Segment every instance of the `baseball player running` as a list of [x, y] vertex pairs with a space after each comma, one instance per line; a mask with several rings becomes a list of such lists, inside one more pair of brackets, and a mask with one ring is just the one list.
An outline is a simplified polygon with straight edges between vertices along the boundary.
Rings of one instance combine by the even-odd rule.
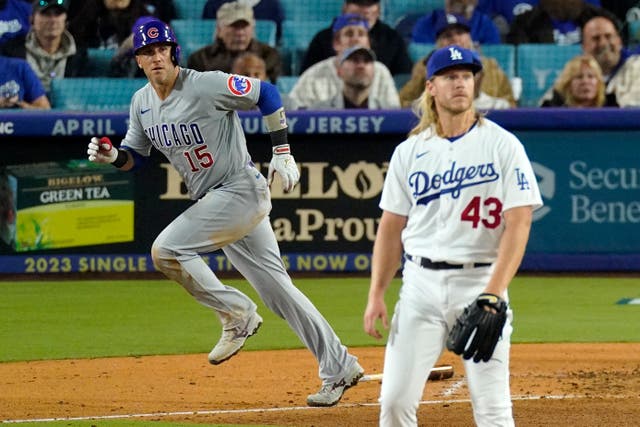
[[[384, 375], [380, 395], [380, 426], [417, 426], [417, 409], [430, 371], [449, 342], [464, 339], [462, 352], [455, 346], [457, 352], [463, 356], [476, 424], [480, 426], [513, 426], [509, 383], [509, 354], [512, 312], [507, 309], [507, 287], [517, 271], [524, 253], [532, 219], [532, 210], [543, 205], [535, 177], [523, 146], [516, 137], [493, 122], [480, 116], [473, 108], [474, 76], [483, 67], [476, 54], [458, 46], [450, 46], [435, 51], [428, 62], [426, 87], [420, 102], [420, 122], [411, 132], [409, 138], [397, 146], [391, 159], [380, 202], [383, 211], [374, 245], [370, 288], [367, 305], [363, 318], [365, 332], [376, 338], [383, 337], [375, 325], [378, 319], [388, 328], [387, 310], [383, 298], [404, 253], [405, 259], [399, 300], [395, 308], [385, 352]], [[467, 318], [481, 318], [472, 328], [466, 327]], [[460, 326], [467, 334], [459, 334]]]
[[[222, 336], [207, 357], [212, 364], [219, 364], [229, 359], [242, 348], [247, 338], [256, 333], [262, 322], [255, 303], [237, 289], [224, 285], [200, 256], [221, 248], [234, 266], [254, 287], [268, 308], [285, 320], [318, 360], [322, 387], [318, 393], [308, 396], [307, 403], [312, 406], [332, 406], [338, 402], [347, 388], [356, 384], [364, 372], [356, 358], [348, 352], [328, 323], [307, 297], [294, 286], [284, 267], [277, 242], [268, 217], [271, 207], [269, 186], [276, 172], [280, 175], [284, 191], [291, 191], [298, 181], [299, 173], [287, 141], [287, 124], [280, 97], [274, 85], [251, 78], [219, 72], [199, 72], [179, 67], [180, 47], [171, 28], [160, 20], [150, 20], [132, 30], [136, 61], [150, 82], [135, 93], [131, 101], [129, 129], [119, 148], [113, 147], [108, 139], [92, 138], [88, 148], [89, 159], [94, 162], [109, 163], [122, 170], [133, 170], [144, 165], [153, 146], [166, 157], [180, 174], [194, 203], [163, 230], [153, 243], [151, 254], [155, 267], [169, 278], [178, 282], [199, 302], [215, 311], [223, 325]], [[256, 169], [247, 151], [246, 142], [236, 110], [248, 110], [257, 105], [262, 113], [273, 144], [273, 156], [268, 171], [268, 180]]]

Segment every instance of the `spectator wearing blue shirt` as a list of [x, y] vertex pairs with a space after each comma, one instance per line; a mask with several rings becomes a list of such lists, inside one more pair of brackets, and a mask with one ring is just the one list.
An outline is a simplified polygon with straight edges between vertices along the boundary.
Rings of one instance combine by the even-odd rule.
[[506, 41], [512, 44], [535, 43], [550, 43], [562, 45], [580, 44], [582, 39], [581, 28], [587, 21], [596, 16], [604, 16], [611, 19], [615, 22], [617, 18], [609, 11], [581, 0], [540, 0], [538, 4], [529, 11], [516, 16], [506, 37]]
[[[517, 15], [530, 11], [533, 7], [539, 3], [539, 0], [479, 0], [477, 9], [490, 16], [504, 40], [509, 31], [511, 24]], [[601, 6], [600, 0], [585, 0], [596, 6]]]
[[[284, 13], [284, 9], [278, 0], [248, 0], [242, 2], [253, 6], [254, 18], [260, 20], [270, 20], [276, 22], [276, 37], [279, 42], [282, 32], [282, 22], [285, 18]], [[202, 17], [204, 19], [216, 19], [217, 11], [223, 3], [234, 1], [235, 0], [208, 0], [203, 8]]]
[[44, 88], [39, 79], [26, 60], [15, 58], [0, 56], [0, 108], [48, 109], [52, 108], [51, 107]]
[[468, 20], [471, 30], [471, 35], [472, 39], [475, 44], [497, 44], [501, 43], [501, 37], [497, 27], [494, 24], [489, 16], [484, 14], [476, 8], [477, 0], [445, 0], [445, 9], [437, 9], [417, 20], [412, 31], [412, 41], [420, 43], [435, 43], [436, 39], [436, 25], [446, 14], [459, 15], [464, 17]]
[[31, 5], [23, 0], [0, 0], [0, 46], [11, 39], [18, 37], [24, 37], [27, 33], [30, 27]]
[[[539, 3], [539, 0], [479, 0], [478, 2], [477, 9], [491, 17], [499, 28], [503, 25], [509, 26], [513, 21], [517, 15], [530, 11], [533, 7]], [[586, 0], [586, 2], [598, 7], [602, 6], [600, 0]]]

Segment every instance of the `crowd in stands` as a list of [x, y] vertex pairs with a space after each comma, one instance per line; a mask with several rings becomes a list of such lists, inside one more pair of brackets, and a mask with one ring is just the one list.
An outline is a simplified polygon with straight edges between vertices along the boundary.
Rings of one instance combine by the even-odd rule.
[[[364, 46], [371, 49], [371, 44], [369, 36], [369, 23], [363, 16], [355, 14], [343, 14], [335, 19], [332, 27], [334, 55], [316, 63], [302, 73], [289, 94], [290, 109], [312, 109], [316, 103], [327, 101], [340, 93], [343, 82], [338, 73], [341, 57], [348, 48], [355, 46]], [[396, 87], [392, 76], [387, 67], [379, 61], [373, 61], [373, 74], [370, 91], [371, 105], [380, 108], [399, 108], [400, 104]]]
[[[326, 17], [326, 27], [315, 33], [296, 66], [296, 82], [288, 93], [281, 93], [288, 109], [336, 109], [353, 108], [386, 109], [411, 107], [424, 91], [428, 55], [412, 59], [409, 46], [423, 44], [437, 48], [455, 44], [476, 51], [484, 69], [476, 75], [475, 108], [482, 110], [516, 108], [518, 104], [520, 81], [508, 74], [498, 60], [482, 52], [489, 45], [543, 44], [581, 47], [579, 54], [568, 60], [537, 103], [543, 107], [640, 107], [640, 49], [635, 45], [640, 35], [631, 34], [629, 22], [640, 19], [640, 0], [442, 0], [441, 6], [416, 13], [408, 13], [396, 22], [384, 22], [383, 7], [391, 8], [402, 0], [345, 0], [336, 16]], [[132, 31], [147, 19], [159, 19], [169, 23], [180, 18], [175, 0], [0, 0], [0, 108], [51, 108], [49, 97], [55, 79], [90, 76], [90, 49], [109, 49], [115, 52], [103, 76], [124, 78], [143, 77], [133, 54]], [[287, 18], [287, 10], [279, 0], [207, 0], [200, 18], [212, 21], [211, 42], [187, 53], [183, 65], [201, 71], [215, 70], [246, 75], [275, 83], [292, 68], [286, 64], [283, 24]], [[256, 33], [256, 23], [263, 20], [274, 21], [276, 29], [276, 45], [259, 39]]]
[[218, 70], [229, 73], [233, 62], [241, 53], [248, 52], [254, 53], [263, 59], [266, 65], [266, 74], [273, 84], [282, 73], [282, 61], [278, 50], [261, 41], [256, 38], [255, 29], [256, 23], [253, 8], [246, 3], [234, 2], [228, 2], [222, 4], [217, 11], [216, 18], [215, 38], [214, 42], [192, 53], [188, 59], [187, 67], [200, 71]]
[[[500, 67], [495, 59], [480, 55], [483, 69], [475, 75], [476, 79], [476, 97], [474, 103], [477, 109], [500, 109], [514, 107], [516, 103], [509, 78]], [[436, 49], [454, 44], [469, 49], [475, 49], [481, 51], [479, 42], [473, 40], [471, 24], [463, 15], [455, 14], [448, 14], [441, 11], [437, 14], [438, 18], [433, 24], [433, 29]], [[417, 61], [413, 69], [411, 78], [402, 88], [400, 92], [400, 99], [403, 107], [411, 107], [412, 103], [419, 98], [423, 91], [426, 77], [426, 68], [428, 56]]]

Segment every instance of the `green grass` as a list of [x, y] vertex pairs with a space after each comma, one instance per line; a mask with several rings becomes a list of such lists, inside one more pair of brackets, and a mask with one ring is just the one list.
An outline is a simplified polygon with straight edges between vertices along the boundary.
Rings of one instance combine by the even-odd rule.
[[514, 311], [514, 332], [511, 342], [640, 342], [640, 329], [637, 324], [640, 317], [640, 305], [616, 305], [617, 301], [625, 297], [634, 298], [640, 297], [640, 278], [566, 277], [518, 277], [510, 287], [511, 305]]
[[[220, 325], [216, 316], [208, 309], [200, 305], [177, 284], [165, 280], [114, 281], [0, 282], [0, 362], [27, 360], [78, 358], [131, 355], [207, 353], [219, 337]], [[640, 309], [639, 305], [615, 305], [618, 299], [640, 297], [640, 278], [517, 277], [510, 288], [511, 303], [515, 313], [513, 342], [640, 342], [640, 330], [637, 326]], [[362, 330], [362, 314], [366, 304], [368, 278], [324, 278], [320, 279], [297, 279], [296, 284], [315, 304], [327, 318], [345, 344], [352, 347], [384, 344], [366, 335]], [[247, 342], [246, 350], [300, 348], [301, 344], [285, 322], [266, 309], [250, 286], [240, 280], [227, 280], [228, 284], [237, 287], [255, 300], [265, 321], [260, 333]], [[393, 310], [400, 282], [396, 279], [387, 293], [388, 309]]]

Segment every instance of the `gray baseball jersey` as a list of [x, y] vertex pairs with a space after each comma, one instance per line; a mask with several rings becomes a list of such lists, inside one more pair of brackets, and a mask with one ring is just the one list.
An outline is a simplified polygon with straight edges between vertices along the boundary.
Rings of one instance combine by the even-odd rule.
[[168, 277], [178, 282], [200, 303], [214, 310], [222, 321], [224, 330], [241, 327], [257, 308], [255, 303], [239, 290], [223, 284], [200, 256], [221, 248], [234, 266], [254, 287], [268, 308], [285, 320], [319, 361], [319, 373], [324, 382], [337, 382], [358, 360], [348, 352], [326, 320], [307, 297], [295, 287], [285, 269], [268, 215], [271, 208], [269, 189], [265, 178], [253, 165], [247, 150], [245, 137], [236, 111], [254, 108], [259, 99], [261, 82], [255, 79], [218, 72], [200, 72], [182, 68], [172, 91], [164, 101], [160, 100], [150, 83], [137, 91], [133, 97], [130, 112], [130, 126], [120, 147], [127, 147], [144, 156], [149, 156], [152, 146], [163, 153], [182, 177], [192, 198], [198, 200], [167, 226], [156, 239], [151, 250], [155, 266]]
[[211, 188], [221, 183], [245, 167], [250, 158], [246, 146], [246, 142], [239, 118], [235, 110], [248, 110], [256, 105], [260, 91], [260, 81], [255, 79], [218, 72], [199, 72], [188, 69], [181, 69], [173, 91], [166, 100], [160, 100], [149, 83], [135, 93], [131, 104], [129, 129], [120, 147], [129, 147], [144, 156], [149, 156], [152, 146], [164, 154], [181, 176], [192, 198], [197, 199]]

